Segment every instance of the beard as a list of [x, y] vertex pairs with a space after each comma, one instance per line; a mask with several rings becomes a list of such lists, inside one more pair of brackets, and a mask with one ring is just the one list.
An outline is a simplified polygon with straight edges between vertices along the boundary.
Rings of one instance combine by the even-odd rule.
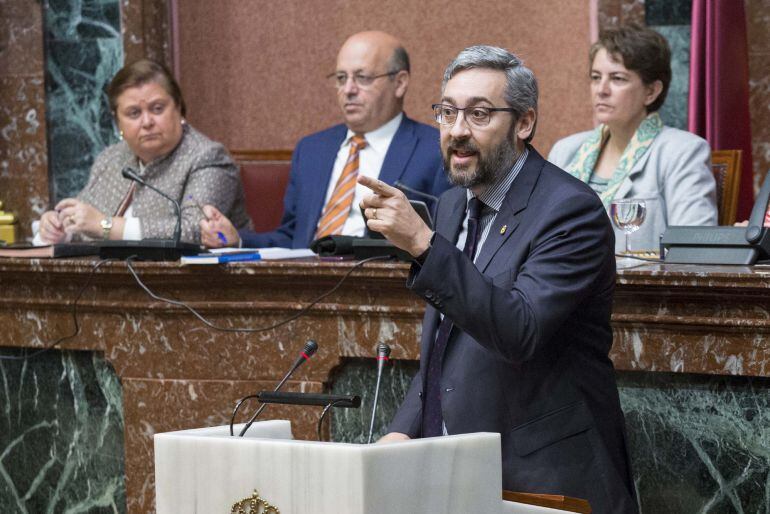
[[[469, 139], [458, 140], [452, 138], [444, 152], [444, 168], [450, 182], [454, 185], [467, 188], [493, 184], [512, 168], [518, 156], [516, 149], [515, 142], [507, 138], [497, 145], [491, 148], [488, 154], [482, 154], [477, 146]], [[451, 158], [453, 151], [459, 151], [463, 153], [476, 153], [476, 158], [475, 170], [473, 164], [452, 164]]]

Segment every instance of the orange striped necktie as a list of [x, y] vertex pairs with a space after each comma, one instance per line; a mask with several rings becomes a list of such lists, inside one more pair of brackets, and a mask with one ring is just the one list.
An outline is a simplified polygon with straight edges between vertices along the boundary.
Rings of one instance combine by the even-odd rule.
[[363, 135], [355, 135], [351, 138], [348, 158], [331, 196], [323, 210], [316, 234], [316, 239], [333, 234], [340, 234], [347, 219], [351, 208], [355, 192], [357, 176], [359, 169], [359, 153], [367, 144]]

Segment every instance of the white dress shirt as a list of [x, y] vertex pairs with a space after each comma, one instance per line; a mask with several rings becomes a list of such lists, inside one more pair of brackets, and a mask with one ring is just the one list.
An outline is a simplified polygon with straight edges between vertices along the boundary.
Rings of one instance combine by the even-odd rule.
[[[365, 133], [366, 147], [359, 151], [359, 176], [363, 175], [374, 178], [378, 178], [387, 152], [393, 138], [399, 127], [404, 114], [400, 112], [397, 116], [372, 132]], [[359, 205], [365, 195], [371, 194], [371, 190], [357, 183], [351, 209], [342, 230], [343, 235], [364, 236], [366, 226], [365, 221], [360, 211]], [[351, 138], [356, 134], [348, 128], [347, 134], [337, 154], [332, 173], [327, 189], [324, 206], [331, 197], [349, 155]]]

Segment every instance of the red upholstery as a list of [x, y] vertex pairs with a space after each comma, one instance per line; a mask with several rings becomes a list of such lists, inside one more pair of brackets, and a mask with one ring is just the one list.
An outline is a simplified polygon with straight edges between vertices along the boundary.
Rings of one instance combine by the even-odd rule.
[[283, 212], [283, 199], [289, 176], [290, 168], [290, 160], [240, 160], [236, 157], [241, 170], [241, 175], [245, 196], [247, 211], [253, 223], [255, 231], [260, 232], [272, 230], [278, 226]]

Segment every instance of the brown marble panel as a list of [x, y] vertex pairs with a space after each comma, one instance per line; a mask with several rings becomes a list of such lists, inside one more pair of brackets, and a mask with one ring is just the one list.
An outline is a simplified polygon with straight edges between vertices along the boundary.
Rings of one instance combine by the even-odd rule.
[[752, 132], [752, 146], [754, 189], [756, 194], [770, 166], [770, 53], [764, 54], [750, 54], [749, 58], [750, 70], [750, 99], [749, 104]]
[[747, 23], [748, 43], [748, 50], [750, 54], [770, 54], [770, 0], [744, 0]]
[[144, 57], [150, 58], [170, 66], [171, 64], [169, 29], [169, 13], [167, 0], [122, 0], [121, 5], [122, 28], [125, 62], [129, 63]]
[[625, 370], [670, 371], [676, 372], [766, 376], [770, 375], [770, 307], [768, 274], [759, 269], [740, 267], [649, 265], [636, 270], [626, 270], [619, 276], [612, 317], [615, 342], [611, 355], [616, 368]]
[[17, 75], [41, 75], [43, 70], [43, 46], [42, 13], [40, 2], [28, 0], [2, 0], [0, 4], [0, 76]]
[[645, 9], [644, 0], [598, 0], [598, 6], [599, 28], [601, 30], [609, 27], [623, 25], [630, 23], [636, 23], [641, 25], [645, 25]]
[[[556, 139], [591, 126], [585, 88], [575, 87], [575, 79], [585, 77], [585, 62], [589, 41], [588, 2], [530, 1], [493, 2], [474, 0], [464, 3], [462, 9], [450, 9], [444, 0], [413, 2], [409, 0], [346, 2], [338, 0], [262, 2], [257, 9], [251, 2], [230, 2], [211, 10], [209, 1], [193, 0], [179, 3], [181, 85], [185, 93], [192, 123], [230, 148], [292, 148], [299, 137], [341, 121], [333, 92], [324, 77], [333, 70], [338, 48], [347, 36], [363, 29], [384, 29], [400, 37], [411, 56], [413, 73], [405, 109], [409, 115], [423, 122], [431, 122], [430, 104], [438, 98], [443, 67], [465, 46], [482, 43], [504, 46], [518, 53], [536, 71], [541, 87], [541, 113], [535, 145], [545, 153]], [[481, 24], [470, 21], [477, 18], [486, 20]]]
[[751, 115], [754, 188], [756, 194], [770, 166], [770, 0], [745, 0], [749, 56], [750, 115]]
[[45, 108], [45, 95], [42, 71], [39, 76], [0, 76], [0, 96], [4, 99], [0, 107], [0, 198], [4, 203], [4, 209], [17, 215], [20, 223], [19, 235], [22, 240], [27, 237], [31, 237], [30, 221], [38, 218], [48, 207], [49, 197], [47, 170], [47, 158]]

